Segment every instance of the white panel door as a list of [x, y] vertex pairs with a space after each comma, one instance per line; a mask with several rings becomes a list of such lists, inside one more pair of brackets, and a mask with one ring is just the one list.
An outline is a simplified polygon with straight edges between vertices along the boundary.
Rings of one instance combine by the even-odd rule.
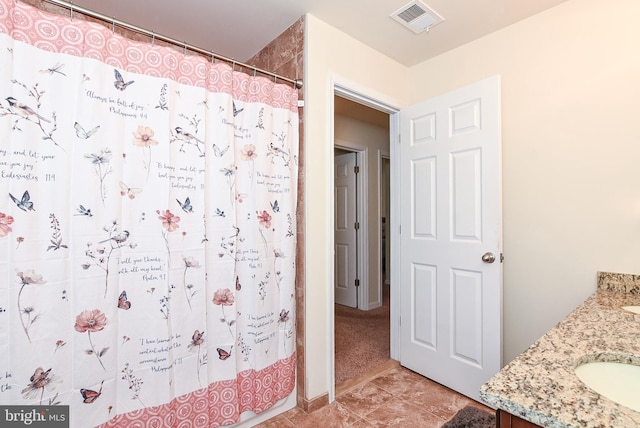
[[446, 386], [477, 400], [480, 386], [501, 369], [502, 347], [502, 307], [500, 110], [499, 77], [494, 77], [428, 100], [401, 111], [401, 311], [400, 358], [402, 365]]
[[356, 230], [355, 225], [357, 220], [356, 213], [357, 200], [356, 187], [356, 175], [354, 169], [356, 165], [356, 152], [335, 156], [334, 196], [335, 216], [335, 246], [334, 250], [335, 264], [335, 276], [334, 281], [335, 291], [334, 302], [340, 304], [351, 307], [357, 307], [357, 288], [355, 284], [357, 276], [357, 257]]

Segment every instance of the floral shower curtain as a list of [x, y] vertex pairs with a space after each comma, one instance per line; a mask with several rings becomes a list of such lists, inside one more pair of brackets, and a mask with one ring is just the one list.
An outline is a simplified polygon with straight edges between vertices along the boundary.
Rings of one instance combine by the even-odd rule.
[[171, 49], [130, 41], [97, 24], [49, 14], [14, 0], [0, 0], [0, 404], [70, 405], [71, 426], [206, 427], [233, 424], [245, 410], [261, 412], [293, 391], [295, 363], [294, 312], [296, 186], [298, 137], [297, 89], [268, 79], [234, 72], [231, 66]]

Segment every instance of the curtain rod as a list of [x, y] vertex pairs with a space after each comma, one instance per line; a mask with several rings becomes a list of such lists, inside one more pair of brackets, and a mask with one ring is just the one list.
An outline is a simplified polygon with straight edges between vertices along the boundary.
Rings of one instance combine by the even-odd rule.
[[291, 83], [298, 89], [303, 86], [302, 80], [288, 78], [269, 71], [258, 68], [215, 53], [180, 41], [136, 26], [99, 13], [83, 7], [77, 6], [72, 3], [62, 0], [43, 0], [45, 1], [69, 9], [71, 13], [78, 12], [84, 15], [90, 16], [106, 22], [110, 22], [114, 27], [117, 26], [127, 29], [152, 37], [152, 39], [159, 39], [177, 46], [221, 60], [244, 67], [252, 69], [257, 72]]

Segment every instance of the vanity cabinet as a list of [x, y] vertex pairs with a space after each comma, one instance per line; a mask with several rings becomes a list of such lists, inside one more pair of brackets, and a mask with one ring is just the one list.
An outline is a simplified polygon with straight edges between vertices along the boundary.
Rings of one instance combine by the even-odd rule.
[[[582, 382], [575, 373], [576, 362], [592, 361], [595, 355], [612, 355], [621, 356], [615, 362], [627, 362], [640, 358], [640, 348], [638, 344], [638, 332], [640, 328], [640, 319], [625, 308], [629, 306], [640, 306], [640, 275], [631, 275], [599, 272], [598, 277], [598, 290], [521, 354], [512, 360], [480, 388], [479, 398], [487, 405], [498, 409], [496, 427], [501, 428], [527, 428], [541, 426], [568, 427], [630, 427], [640, 428], [640, 412], [606, 399]], [[536, 421], [537, 425], [526, 420]]]
[[496, 415], [496, 428], [540, 428], [540, 426], [520, 418], [502, 410], [498, 409]]

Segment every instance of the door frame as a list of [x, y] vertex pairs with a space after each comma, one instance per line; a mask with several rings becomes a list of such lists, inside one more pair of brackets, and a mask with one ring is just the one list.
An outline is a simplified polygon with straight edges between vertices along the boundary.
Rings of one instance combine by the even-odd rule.
[[[334, 140], [334, 119], [335, 115], [334, 96], [339, 96], [366, 106], [389, 114], [390, 124], [389, 132], [390, 180], [390, 231], [389, 235], [391, 250], [390, 265], [392, 277], [390, 279], [392, 284], [399, 284], [400, 241], [399, 236], [400, 192], [393, 189], [399, 189], [399, 160], [400, 150], [399, 143], [400, 117], [398, 104], [391, 101], [384, 101], [380, 99], [380, 94], [351, 81], [346, 81], [335, 75], [330, 76], [329, 107], [329, 133], [331, 137], [332, 151], [336, 144]], [[329, 391], [329, 402], [333, 402], [335, 398], [335, 336], [334, 291], [333, 285], [329, 291], [330, 295], [327, 303], [329, 316], [328, 321], [329, 377], [328, 381]], [[390, 358], [399, 361], [399, 335], [400, 292], [398, 287], [392, 287], [390, 300]], [[335, 230], [334, 218], [335, 214], [334, 198], [331, 196], [329, 210], [329, 230]], [[330, 278], [334, 278], [335, 274], [334, 255], [330, 254], [328, 258], [330, 262]], [[335, 246], [333, 234], [331, 232], [329, 248], [332, 253]], [[333, 190], [335, 186], [333, 174], [330, 174], [329, 189]], [[330, 171], [335, 168], [333, 156], [330, 156]]]
[[[334, 139], [334, 148], [341, 149], [353, 153], [357, 153], [357, 165], [360, 169], [358, 178], [356, 181], [356, 221], [360, 223], [359, 233], [356, 233], [356, 254], [357, 269], [356, 276], [362, 284], [368, 284], [368, 275], [369, 261], [365, 254], [365, 249], [369, 248], [369, 237], [367, 231], [362, 226], [368, 224], [368, 214], [367, 210], [362, 208], [368, 206], [368, 149], [367, 147], [346, 141]], [[367, 287], [359, 286], [356, 291], [356, 308], [367, 310], [366, 304], [369, 295]], [[334, 191], [335, 197], [335, 181], [333, 181]], [[335, 219], [335, 203], [333, 207]], [[335, 249], [335, 234], [333, 244]], [[335, 277], [335, 265], [334, 267], [334, 279]], [[334, 234], [335, 232], [335, 222], [334, 224]], [[335, 162], [332, 167], [335, 168]], [[333, 160], [335, 161], [335, 153]]]
[[[382, 201], [382, 186], [385, 184], [382, 179], [383, 174], [382, 173], [384, 160], [389, 160], [389, 176], [391, 173], [391, 161], [390, 152], [388, 151], [377, 150], [378, 183], [377, 184], [378, 200]], [[391, 269], [390, 260], [386, 260], [387, 269], [384, 282], [382, 281], [381, 272], [377, 273], [380, 275], [379, 282], [381, 283], [381, 295], [383, 286], [390, 285], [390, 277], [388, 276]], [[382, 227], [381, 217], [387, 213], [383, 213], [381, 204], [378, 204], [377, 226], [380, 231]], [[383, 253], [386, 253], [386, 244], [384, 249], [379, 242], [378, 249], [378, 258], [381, 259]], [[391, 211], [391, 199], [390, 194], [387, 195], [389, 207]], [[389, 222], [388, 224], [388, 235], [391, 235], [391, 227]], [[389, 184], [389, 193], [391, 193], [391, 184]], [[386, 239], [390, 241], [390, 236], [386, 236]], [[380, 302], [384, 298], [380, 295]], [[385, 221], [391, 221], [388, 217]]]

